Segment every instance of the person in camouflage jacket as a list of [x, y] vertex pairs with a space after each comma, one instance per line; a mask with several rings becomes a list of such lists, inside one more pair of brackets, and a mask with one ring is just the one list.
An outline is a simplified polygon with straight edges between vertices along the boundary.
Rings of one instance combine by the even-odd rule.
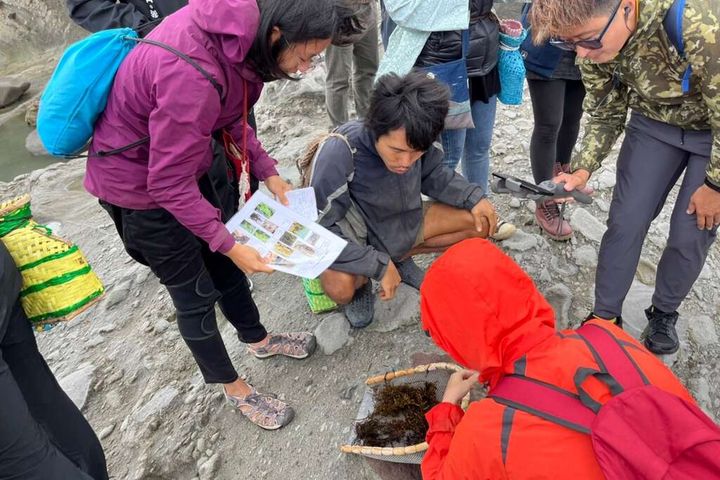
[[[660, 212], [670, 191], [684, 172], [672, 215], [667, 245], [659, 262], [652, 306], [645, 311], [649, 323], [643, 335], [646, 346], [655, 353], [673, 353], [679, 346], [675, 325], [678, 319], [677, 309], [701, 272], [720, 223], [720, 3], [714, 0], [535, 0], [530, 16], [535, 42], [549, 39], [556, 47], [576, 50], [587, 94], [584, 104], [587, 122], [580, 152], [573, 160], [571, 173], [558, 176], [555, 181], [565, 181], [567, 190], [584, 186], [593, 172], [599, 168], [624, 129], [625, 135], [617, 163], [617, 181], [609, 214], [608, 229], [602, 240], [596, 277], [595, 306], [589, 318], [604, 318], [621, 324], [622, 303], [631, 285], [646, 235], [652, 221]], [[674, 41], [669, 21], [681, 21], [682, 44]], [[682, 83], [689, 65], [691, 69], [688, 86]], [[626, 127], [628, 109], [632, 116]]]

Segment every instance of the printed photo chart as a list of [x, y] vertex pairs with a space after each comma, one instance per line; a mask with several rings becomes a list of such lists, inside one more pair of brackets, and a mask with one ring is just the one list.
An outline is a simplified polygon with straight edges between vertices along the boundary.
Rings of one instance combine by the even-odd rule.
[[[279, 271], [310, 279], [316, 278], [333, 263], [345, 246], [347, 242], [313, 221], [317, 216], [316, 210], [312, 219], [306, 218], [293, 210], [293, 203], [300, 201], [311, 202], [308, 192], [302, 192], [289, 196], [291, 207], [285, 207], [263, 192], [257, 191], [230, 220], [226, 226], [237, 242], [254, 248], [263, 256], [270, 255], [271, 259], [269, 265]], [[311, 189], [302, 189], [309, 190], [314, 204], [314, 194]], [[307, 205], [303, 205], [304, 211], [308, 211]]]

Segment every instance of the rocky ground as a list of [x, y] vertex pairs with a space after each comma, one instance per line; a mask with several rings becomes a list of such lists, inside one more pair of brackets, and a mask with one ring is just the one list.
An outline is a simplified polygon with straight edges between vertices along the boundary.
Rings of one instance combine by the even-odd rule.
[[[229, 479], [251, 476], [270, 480], [416, 478], [412, 470], [384, 470], [360, 457], [340, 453], [338, 447], [347, 437], [363, 391], [362, 381], [368, 376], [411, 364], [427, 354], [440, 353], [418, 327], [418, 294], [411, 287], [401, 287], [397, 300], [379, 305], [379, 318], [367, 330], [350, 331], [341, 313], [314, 315], [308, 309], [299, 279], [283, 274], [255, 275], [255, 295], [264, 322], [272, 330], [315, 330], [321, 349], [306, 361], [275, 358], [261, 361], [247, 355], [227, 322], [221, 320], [221, 329], [237, 369], [259, 388], [274, 391], [297, 408], [297, 417], [289, 427], [275, 432], [263, 432], [224, 404], [219, 387], [205, 386], [176, 328], [173, 309], [167, 294], [147, 268], [137, 265], [125, 254], [107, 215], [82, 188], [83, 160], [77, 160], [26, 174], [9, 183], [0, 183], [0, 199], [30, 191], [37, 220], [50, 223], [65, 237], [78, 243], [108, 288], [101, 302], [70, 322], [38, 336], [40, 348], [58, 378], [88, 418], [104, 444], [112, 479]], [[530, 273], [554, 307], [561, 327], [576, 326], [591, 308], [597, 254], [614, 182], [615, 150], [603, 169], [594, 176], [595, 202], [589, 206], [570, 206], [567, 212], [577, 233], [569, 243], [555, 243], [539, 233], [530, 204], [499, 195], [492, 198], [505, 219], [519, 226], [519, 234], [499, 245]], [[699, 280], [681, 308], [680, 330], [684, 348], [663, 360], [680, 376], [707, 412], [720, 420], [720, 301], [720, 250], [716, 243]], [[269, 86], [257, 110], [259, 135], [272, 155], [280, 161], [284, 177], [297, 181], [294, 161], [309, 141], [326, 130], [320, 73], [298, 84], [278, 83]], [[499, 106], [492, 150], [492, 170], [531, 179], [527, 150], [533, 122], [529, 102], [520, 107]], [[645, 324], [642, 310], [650, 304], [656, 266], [668, 232], [671, 207], [666, 207], [652, 226], [624, 312], [630, 333], [637, 335]], [[420, 263], [427, 265], [433, 257], [424, 255]]]

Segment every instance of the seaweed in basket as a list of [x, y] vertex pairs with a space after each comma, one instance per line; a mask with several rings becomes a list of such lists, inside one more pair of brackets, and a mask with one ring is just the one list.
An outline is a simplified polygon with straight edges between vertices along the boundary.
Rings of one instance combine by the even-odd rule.
[[377, 390], [375, 396], [375, 409], [368, 418], [356, 424], [355, 428], [358, 441], [367, 446], [386, 447], [412, 445], [424, 442], [428, 427], [425, 417], [425, 413], [438, 403], [436, 385], [428, 382], [417, 384], [394, 385], [386, 384]]

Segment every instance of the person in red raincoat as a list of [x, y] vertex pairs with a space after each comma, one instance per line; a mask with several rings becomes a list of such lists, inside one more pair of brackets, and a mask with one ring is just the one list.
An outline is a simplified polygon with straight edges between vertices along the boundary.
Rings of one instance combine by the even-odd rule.
[[[422, 463], [422, 473], [425, 480], [535, 479], [574, 480], [605, 479], [596, 461], [590, 436], [500, 404], [489, 398], [472, 402], [465, 413], [457, 404], [478, 381], [492, 387], [506, 374], [517, 373], [555, 385], [576, 394], [573, 376], [579, 367], [599, 367], [583, 341], [572, 330], [556, 331], [554, 311], [537, 289], [530, 278], [513, 260], [487, 240], [471, 239], [452, 247], [431, 266], [421, 288], [421, 312], [423, 328], [440, 348], [447, 352], [457, 363], [469, 369], [452, 375], [442, 402], [427, 413], [429, 448]], [[605, 329], [626, 346], [628, 351], [651, 384], [692, 402], [692, 398], [677, 378], [664, 364], [624, 331], [608, 322], [594, 320], [590, 322]], [[589, 393], [602, 404], [610, 398], [610, 392], [599, 382], [588, 381], [585, 386]]]

